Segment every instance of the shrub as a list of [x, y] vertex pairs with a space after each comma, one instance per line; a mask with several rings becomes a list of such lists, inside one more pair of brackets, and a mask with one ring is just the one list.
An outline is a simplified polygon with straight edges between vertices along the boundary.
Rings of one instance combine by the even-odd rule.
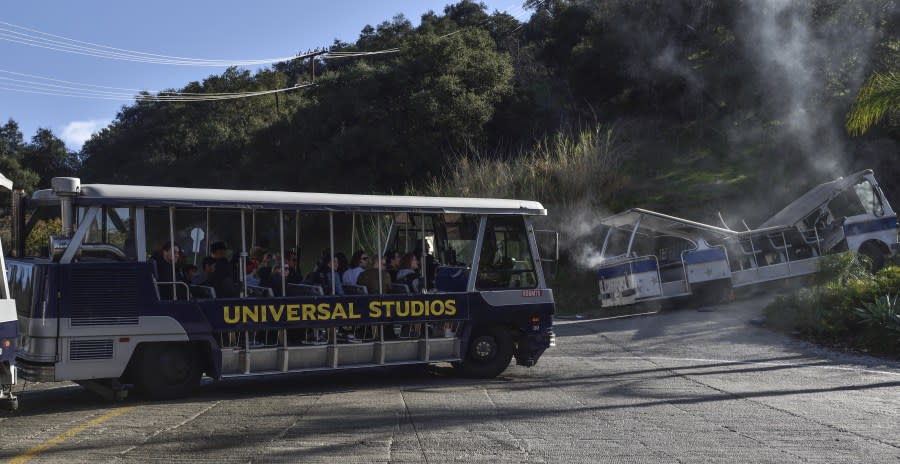
[[877, 298], [874, 302], [866, 303], [861, 307], [856, 309], [860, 319], [860, 324], [865, 327], [864, 337], [869, 344], [882, 348], [880, 351], [887, 353], [896, 353], [900, 345], [900, 308], [900, 296], [887, 294]]
[[820, 264], [820, 272], [815, 278], [816, 286], [803, 289], [793, 294], [776, 298], [765, 310], [770, 327], [782, 330], [795, 332], [818, 341], [849, 346], [874, 352], [896, 355], [900, 340], [900, 316], [896, 313], [900, 305], [897, 297], [889, 296], [900, 294], [900, 266], [887, 266], [874, 275], [866, 270], [866, 264], [849, 253], [825, 257]]

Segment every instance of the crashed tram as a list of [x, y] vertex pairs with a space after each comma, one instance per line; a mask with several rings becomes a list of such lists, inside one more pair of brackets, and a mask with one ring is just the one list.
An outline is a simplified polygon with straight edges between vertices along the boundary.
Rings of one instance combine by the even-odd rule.
[[601, 253], [601, 264], [598, 269], [599, 299], [603, 308], [693, 295], [705, 290], [724, 290], [815, 273], [821, 257], [828, 254], [849, 251], [867, 256], [876, 270], [883, 265], [885, 257], [899, 250], [897, 215], [885, 197], [871, 170], [864, 170], [817, 186], [788, 205], [757, 228], [735, 231], [724, 224], [720, 227], [641, 209], [633, 209], [602, 219], [601, 224], [606, 228]]
[[[514, 357], [518, 365], [532, 366], [553, 343], [554, 294], [545, 281], [531, 218], [547, 214], [541, 203], [516, 200], [363, 195], [83, 184], [76, 178], [53, 178], [51, 188], [13, 199], [15, 257], [8, 259], [21, 334], [17, 357], [21, 378], [34, 381], [74, 381], [100, 393], [121, 397], [132, 387], [155, 399], [189, 395], [204, 375], [215, 380], [289, 373], [448, 362], [468, 376], [487, 378], [500, 374]], [[416, 247], [424, 252], [418, 289], [408, 283], [385, 281], [384, 272], [375, 271], [375, 286], [337, 285], [335, 273], [315, 284], [282, 279], [267, 287], [252, 281], [248, 269], [251, 246], [261, 244], [282, 258], [271, 266], [284, 276], [294, 271], [286, 256], [323, 250], [320, 263], [337, 264], [335, 223], [350, 225], [355, 234], [357, 221], [366, 220], [367, 243], [342, 230], [354, 249], [405, 253]], [[228, 261], [233, 286], [197, 284], [176, 278], [175, 244], [195, 257], [212, 254], [210, 242], [231, 244], [232, 256]], [[61, 231], [38, 249], [41, 224], [61, 224]]]

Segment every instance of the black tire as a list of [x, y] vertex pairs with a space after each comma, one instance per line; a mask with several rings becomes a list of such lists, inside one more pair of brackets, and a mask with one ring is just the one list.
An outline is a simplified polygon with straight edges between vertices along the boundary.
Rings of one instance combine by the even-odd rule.
[[728, 303], [733, 300], [732, 288], [729, 283], [718, 281], [696, 285], [691, 287], [694, 305], [701, 306], [709, 306]]
[[7, 411], [9, 412], [13, 412], [17, 410], [19, 405], [18, 402], [18, 398], [14, 398], [10, 399], [4, 400], [3, 408]]
[[202, 373], [198, 351], [188, 344], [182, 343], [156, 343], [141, 346], [140, 350], [136, 355], [136, 362], [133, 373], [136, 390], [150, 399], [171, 399], [184, 397], [190, 394], [199, 386]]
[[476, 329], [472, 335], [464, 357], [462, 361], [453, 365], [464, 377], [479, 378], [494, 378], [504, 371], [510, 364], [514, 349], [514, 341], [508, 330], [500, 327], [493, 327], [485, 329]]
[[867, 257], [871, 263], [870, 270], [873, 274], [884, 268], [885, 256], [882, 250], [876, 245], [870, 242], [862, 246], [859, 251], [859, 254]]

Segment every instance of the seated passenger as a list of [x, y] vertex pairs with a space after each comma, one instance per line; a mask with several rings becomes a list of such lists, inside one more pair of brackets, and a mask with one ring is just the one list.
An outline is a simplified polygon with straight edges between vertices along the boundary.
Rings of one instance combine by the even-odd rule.
[[401, 258], [400, 269], [397, 274], [397, 278], [395, 283], [405, 284], [409, 286], [412, 292], [417, 293], [421, 291], [422, 285], [422, 276], [418, 273], [419, 265], [418, 259], [416, 257], [413, 253], [408, 253]]
[[427, 280], [429, 287], [433, 287], [437, 268], [439, 264], [431, 252], [431, 248], [429, 242], [425, 241], [425, 254], [423, 259], [422, 249], [422, 245], [417, 245], [413, 252], [420, 264], [420, 269], [421, 271], [421, 266], [424, 262], [425, 268], [425, 272], [427, 275]]
[[[380, 294], [387, 293], [386, 289], [389, 289], [393, 281], [389, 272], [384, 269], [384, 260], [379, 260], [374, 267], [367, 269], [360, 274], [357, 280], [357, 285], [364, 285], [367, 289], [368, 294]], [[379, 289], [379, 272], [381, 275], [381, 281], [382, 285]]]
[[359, 250], [353, 254], [350, 263], [350, 269], [347, 270], [342, 274], [343, 284], [348, 285], [357, 285], [359, 275], [365, 271], [369, 264], [369, 257], [367, 253], [362, 250]]
[[248, 254], [248, 257], [246, 265], [246, 273], [249, 275], [254, 272], [257, 266], [259, 265], [263, 258], [265, 253], [265, 250], [258, 246], [253, 246]]
[[343, 252], [338, 252], [333, 256], [337, 259], [337, 263], [335, 269], [339, 277], [341, 277], [345, 271], [346, 271], [350, 268], [348, 260], [346, 256]]
[[211, 244], [210, 249], [211, 257], [215, 259], [215, 271], [209, 276], [209, 281], [215, 289], [217, 296], [224, 297], [232, 297], [237, 296], [235, 289], [234, 277], [231, 266], [226, 256], [227, 246], [224, 242], [219, 241]]
[[198, 274], [198, 266], [191, 264], [187, 264], [183, 266], [182, 271], [184, 278], [184, 283], [191, 284], [193, 280]]
[[385, 270], [391, 275], [392, 281], [396, 281], [397, 274], [400, 269], [401, 256], [398, 252], [394, 251], [389, 251], [384, 254]]
[[337, 256], [331, 257], [328, 248], [323, 253], [323, 254], [315, 270], [307, 275], [303, 282], [305, 284], [322, 286], [325, 294], [328, 295], [332, 294], [331, 287], [334, 281], [334, 294], [339, 295], [344, 294], [341, 276], [333, 270], [338, 267], [339, 261]]
[[280, 262], [272, 266], [269, 281], [270, 285], [265, 285], [271, 288], [275, 296], [284, 296], [282, 291], [283, 287], [286, 283], [286, 274], [290, 272], [290, 269], [286, 265], [282, 268]]
[[[177, 257], [180, 253], [180, 249], [177, 244], [173, 246], [172, 242], [166, 242], [158, 253], [152, 258], [156, 269], [158, 283], [184, 282], [184, 277], [181, 272], [180, 267], [176, 264]], [[158, 285], [159, 294], [162, 300], [173, 300], [173, 285]], [[186, 289], [181, 285], [176, 285], [178, 299], [187, 299]]]
[[289, 269], [289, 273], [287, 275], [287, 283], [302, 283], [303, 277], [299, 267], [299, 258], [296, 252], [288, 252], [287, 255], [286, 264]]
[[214, 274], [216, 266], [216, 260], [209, 256], [204, 258], [201, 264], [202, 268], [190, 279], [189, 283], [195, 285], [213, 286], [210, 283], [210, 277]]

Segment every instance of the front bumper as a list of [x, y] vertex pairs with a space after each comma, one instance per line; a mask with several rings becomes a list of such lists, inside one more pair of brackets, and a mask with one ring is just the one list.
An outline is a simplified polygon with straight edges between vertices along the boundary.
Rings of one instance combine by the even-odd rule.
[[18, 373], [23, 379], [34, 382], [51, 382], [55, 381], [55, 364], [44, 364], [32, 363], [18, 358], [16, 366]]
[[535, 332], [529, 331], [524, 333], [520, 336], [515, 354], [516, 364], [527, 367], [531, 367], [535, 365], [545, 350], [550, 347], [556, 346], [555, 335], [551, 328], [546, 328]]

